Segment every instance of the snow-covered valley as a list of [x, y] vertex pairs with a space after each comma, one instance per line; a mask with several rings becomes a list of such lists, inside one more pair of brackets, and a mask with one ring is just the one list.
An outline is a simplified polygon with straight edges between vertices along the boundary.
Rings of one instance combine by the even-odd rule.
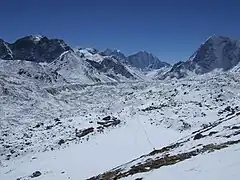
[[[38, 179], [87, 179], [150, 152], [154, 149], [159, 149], [190, 135], [195, 131], [209, 126], [222, 119], [239, 112], [240, 92], [239, 74], [218, 72], [175, 80], [116, 83], [102, 83], [87, 85], [70, 85], [51, 87], [40, 87], [35, 84], [27, 83], [22, 79], [1, 75], [1, 83], [5, 85], [1, 97], [1, 137], [0, 141], [1, 179], [32, 179], [34, 172], [42, 172]], [[203, 139], [203, 143], [224, 141], [224, 138]], [[239, 116], [232, 119], [226, 125], [239, 125]], [[198, 144], [193, 142], [178, 152], [183, 152]], [[147, 179], [157, 179], [148, 177], [154, 177], [155, 170], [152, 176], [141, 175]], [[236, 135], [233, 139], [238, 139], [240, 135]], [[130, 180], [136, 178], [129, 176]]]

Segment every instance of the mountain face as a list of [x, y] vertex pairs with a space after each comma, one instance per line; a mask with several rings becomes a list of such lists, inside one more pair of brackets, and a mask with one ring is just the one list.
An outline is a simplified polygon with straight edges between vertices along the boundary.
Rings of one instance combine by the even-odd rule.
[[181, 78], [186, 76], [190, 73], [192, 72], [196, 74], [202, 74], [210, 72], [214, 70], [215, 69], [221, 69], [225, 71], [229, 70], [236, 66], [240, 61], [240, 41], [229, 38], [230, 37], [216, 36], [214, 35], [206, 40], [194, 54], [190, 57], [188, 61], [184, 62], [179, 62], [175, 64], [172, 68], [165, 76]]
[[141, 51], [133, 55], [131, 55], [127, 57], [127, 62], [132, 66], [141, 69], [159, 69], [163, 67], [170, 66], [168, 63], [160, 61], [157, 57], [153, 56], [152, 54], [145, 51]]
[[57, 39], [48, 39], [47, 37], [37, 36], [27, 36], [25, 37], [20, 39], [15, 42], [15, 43], [11, 44], [6, 42], [2, 40], [0, 40], [0, 58], [7, 60], [24, 60], [38, 62], [47, 62], [47, 63], [51, 62], [60, 56], [62, 53], [71, 49], [63, 40]]
[[205, 73], [217, 68], [221, 68], [224, 70], [228, 70], [232, 68], [237, 65], [240, 60], [240, 42], [239, 40], [235, 40], [228, 37], [217, 36], [213, 36], [207, 40], [198, 50], [195, 54], [197, 54], [189, 61], [192, 61], [198, 64], [199, 68], [195, 69], [198, 71], [196, 73], [200, 74]]

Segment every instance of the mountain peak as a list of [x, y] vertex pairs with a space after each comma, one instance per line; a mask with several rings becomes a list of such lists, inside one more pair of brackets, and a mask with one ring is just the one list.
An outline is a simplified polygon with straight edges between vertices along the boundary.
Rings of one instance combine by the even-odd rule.
[[40, 35], [31, 35], [30, 37], [32, 40], [37, 42], [41, 40], [44, 36]]
[[169, 64], [161, 61], [155, 56], [153, 54], [143, 50], [141, 50], [135, 54], [128, 56], [127, 60], [130, 65], [141, 69], [159, 69], [166, 66], [169, 66]]
[[57, 58], [64, 52], [71, 49], [63, 40], [59, 39], [49, 39], [45, 36], [37, 35], [30, 35], [24, 37], [17, 40], [13, 43], [8, 43], [4, 41], [3, 40], [0, 44], [0, 57], [3, 59], [24, 60], [38, 62], [51, 62]]

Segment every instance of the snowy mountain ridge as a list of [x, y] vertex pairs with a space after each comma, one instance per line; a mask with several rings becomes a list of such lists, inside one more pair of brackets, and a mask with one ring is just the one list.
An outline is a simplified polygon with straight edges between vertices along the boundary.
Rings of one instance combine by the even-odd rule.
[[0, 42], [0, 57], [4, 60], [0, 62], [2, 67], [1, 71], [8, 73], [13, 73], [30, 78], [34, 79], [38, 82], [41, 81], [46, 84], [46, 83], [63, 84], [76, 83], [85, 84], [103, 82], [114, 82], [138, 80], [143, 80], [146, 76], [136, 69], [132, 69], [117, 59], [113, 57], [102, 55], [95, 49], [91, 48], [71, 49], [63, 40], [57, 39], [49, 39], [44, 36], [27, 36], [18, 40], [13, 45], [2, 40]]

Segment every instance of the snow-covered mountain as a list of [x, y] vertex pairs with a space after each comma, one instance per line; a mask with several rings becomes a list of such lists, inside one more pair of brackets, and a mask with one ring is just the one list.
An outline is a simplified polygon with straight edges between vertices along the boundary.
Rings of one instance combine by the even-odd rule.
[[19, 39], [15, 42], [11, 44], [0, 39], [0, 58], [4, 59], [13, 60], [24, 60], [38, 62], [51, 62], [60, 56], [62, 53], [71, 49], [63, 40], [57, 39], [48, 39], [47, 37], [43, 36], [26, 36], [26, 37]]
[[150, 71], [156, 69], [160, 69], [164, 67], [168, 67], [171, 65], [169, 64], [161, 61], [151, 53], [144, 51], [137, 52], [136, 54], [133, 54], [129, 56], [127, 56], [124, 54], [119, 50], [112, 50], [108, 48], [106, 50], [102, 52], [104, 54], [102, 55], [112, 56], [117, 58], [122, 61], [122, 62], [131, 66], [137, 68], [141, 70], [146, 70]]
[[100, 72], [84, 59], [80, 57], [75, 53], [72, 51], [67, 51], [61, 55], [56, 60], [51, 63], [47, 65], [48, 69], [50, 72], [54, 72], [61, 75], [68, 83], [91, 84], [91, 83], [104, 82], [110, 82], [115, 81], [115, 80], [111, 78]]
[[136, 67], [140, 69], [161, 69], [159, 68], [170, 66], [168, 63], [160, 61], [157, 57], [154, 56], [150, 53], [145, 51], [141, 51], [137, 53], [129, 56], [127, 57], [127, 61], [131, 66]]
[[185, 77], [190, 74], [192, 73], [197, 74], [202, 74], [210, 72], [217, 69], [225, 71], [229, 70], [235, 67], [240, 61], [240, 40], [236, 40], [228, 37], [218, 36], [214, 35], [209, 38], [203, 43], [201, 45], [199, 49], [190, 57], [188, 61], [184, 62], [179, 62], [174, 65], [173, 66], [171, 70], [165, 74], [162, 78], [171, 77], [175, 77], [180, 78]]
[[[138, 70], [130, 67], [121, 60], [121, 59], [111, 55], [112, 56], [108, 56], [104, 55], [100, 52], [94, 52], [94, 53], [88, 49], [75, 49], [75, 53], [79, 56], [84, 60], [90, 64], [96, 69], [100, 72], [105, 74], [107, 76], [117, 81], [136, 80], [142, 80], [144, 79], [144, 75]], [[137, 74], [141, 74], [142, 75], [137, 75]]]
[[2, 40], [0, 42], [0, 57], [5, 60], [1, 60], [0, 64], [2, 68], [0, 71], [21, 76], [30, 79], [34, 79], [38, 82], [60, 84], [58, 85], [69, 83], [77, 83], [81, 84], [115, 82], [139, 80], [144, 80], [144, 75], [136, 69], [129, 67], [118, 58], [114, 56], [107, 56], [102, 54], [93, 48], [71, 49], [63, 40], [57, 39], [49, 39], [43, 36], [28, 36], [17, 40], [13, 45]]

